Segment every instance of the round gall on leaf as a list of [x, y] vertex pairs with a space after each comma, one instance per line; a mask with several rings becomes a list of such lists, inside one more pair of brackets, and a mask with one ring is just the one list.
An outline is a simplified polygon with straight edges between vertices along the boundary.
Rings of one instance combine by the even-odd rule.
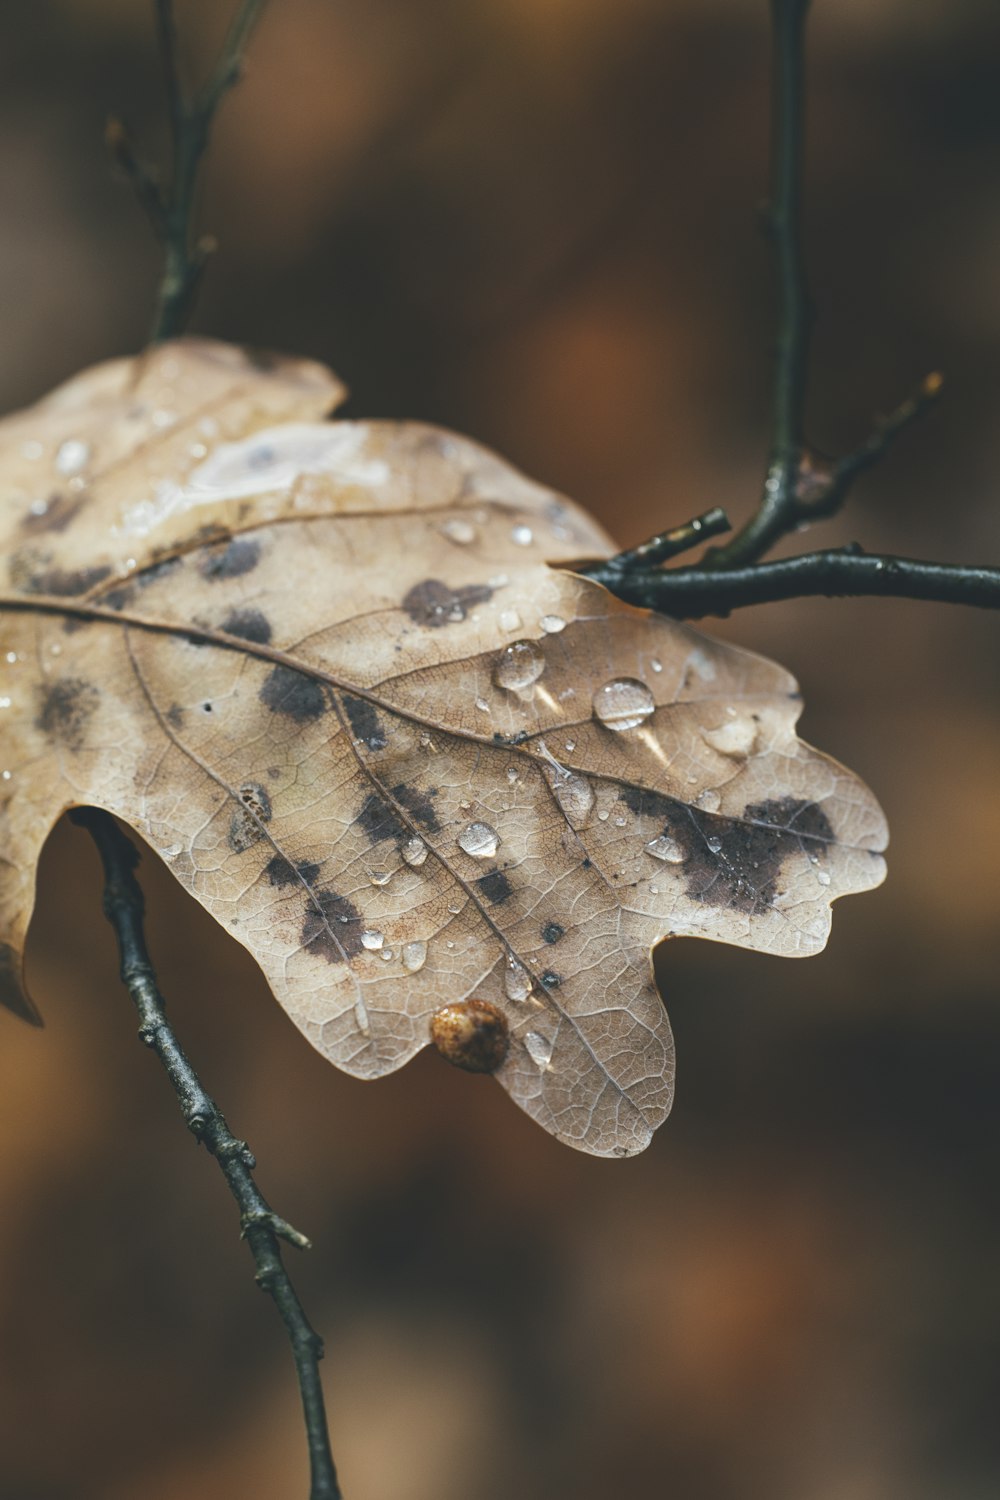
[[444, 1006], [435, 1013], [431, 1021], [431, 1036], [437, 1050], [449, 1063], [464, 1070], [481, 1073], [494, 1073], [504, 1060], [508, 1049], [509, 1037], [507, 1020], [497, 1007], [483, 1000], [473, 999]]

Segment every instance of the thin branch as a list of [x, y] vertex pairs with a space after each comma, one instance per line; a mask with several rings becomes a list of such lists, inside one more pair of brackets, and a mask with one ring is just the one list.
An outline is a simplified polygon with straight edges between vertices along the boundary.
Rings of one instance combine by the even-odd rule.
[[322, 1341], [309, 1324], [281, 1258], [280, 1238], [301, 1249], [310, 1247], [307, 1238], [271, 1210], [252, 1177], [255, 1160], [246, 1143], [234, 1136], [185, 1055], [168, 1020], [144, 938], [144, 898], [134, 873], [139, 853], [108, 813], [88, 807], [72, 812], [73, 820], [89, 831], [100, 853], [105, 875], [104, 911], [115, 932], [119, 949], [122, 979], [139, 1014], [139, 1038], [157, 1055], [175, 1091], [187, 1126], [216, 1159], [240, 1211], [240, 1227], [255, 1260], [257, 1284], [272, 1297], [284, 1322], [295, 1361], [307, 1431], [311, 1477], [310, 1500], [340, 1500], [341, 1495], [330, 1450], [318, 1364], [323, 1352]]
[[789, 515], [794, 506], [802, 448], [810, 314], [801, 241], [801, 213], [804, 101], [804, 32], [809, 0], [771, 0], [773, 57], [771, 199], [768, 221], [775, 249], [779, 294], [779, 313], [773, 397], [773, 430], [771, 452], [762, 496], [756, 512], [726, 547], [716, 552], [713, 565], [720, 568], [746, 564], [763, 555], [777, 538], [796, 525]]
[[724, 510], [717, 507], [669, 531], [659, 533], [635, 548], [623, 551], [609, 558], [575, 570], [586, 576], [597, 576], [598, 571], [603, 582], [613, 574], [624, 574], [656, 566], [699, 545], [713, 536], [721, 534], [731, 529], [731, 524]]
[[587, 573], [624, 601], [680, 619], [729, 614], [733, 609], [798, 597], [890, 596], [1000, 609], [1000, 567], [949, 565], [892, 556], [870, 555], [853, 547], [809, 553], [783, 560], [751, 564], [721, 572], [705, 567], [626, 573], [614, 570], [602, 576], [599, 564]]
[[198, 175], [218, 108], [229, 89], [239, 80], [249, 39], [262, 11], [265, 0], [242, 0], [209, 80], [197, 94], [189, 96], [181, 83], [176, 24], [172, 0], [154, 0], [157, 30], [165, 78], [172, 137], [171, 175], [168, 190], [159, 194], [164, 218], [164, 266], [151, 333], [151, 342], [158, 343], [181, 332], [189, 316], [206, 263], [215, 246], [208, 236], [195, 240], [193, 224]]

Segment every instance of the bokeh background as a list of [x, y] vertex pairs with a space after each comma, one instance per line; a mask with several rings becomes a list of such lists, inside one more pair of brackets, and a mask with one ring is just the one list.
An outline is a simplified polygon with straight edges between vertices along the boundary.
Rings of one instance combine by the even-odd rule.
[[[1000, 1065], [999, 619], [943, 605], [812, 600], [751, 610], [709, 628], [782, 659], [804, 684], [804, 734], [866, 776], [884, 802], [894, 835], [885, 887], [838, 908], [828, 953], [804, 964], [678, 941], [659, 957], [680, 1056], [675, 1114], [641, 1159], [607, 1164], [560, 1148], [492, 1086], [423, 1056], [392, 1080], [363, 1085], [336, 1074], [292, 1029], [251, 964], [146, 856], [152, 946], [179, 1030], [234, 1125], [257, 1149], [264, 1192], [317, 1243], [293, 1268], [329, 1350], [324, 1370], [336, 1452], [349, 1500], [585, 1500], [665, 1494], [680, 1500], [984, 1500], [999, 1493], [1000, 1207], [996, 1185]], [[465, 431], [587, 505], [627, 543], [717, 503], [744, 517], [758, 490], [766, 450], [772, 291], [756, 214], [765, 187], [768, 54], [766, 0], [271, 0], [242, 86], [221, 117], [202, 221], [221, 241], [195, 323], [202, 331], [327, 359], [352, 386], [351, 414], [426, 418]], [[29, 973], [48, 1026], [38, 1033], [0, 1015], [0, 1498], [11, 1500], [153, 1500], [306, 1495], [305, 1461], [289, 1358], [211, 1161], [187, 1139], [167, 1086], [135, 1040], [87, 839], [63, 824], [45, 851]], [[934, 367], [948, 373], [947, 396], [823, 535], [940, 559], [1000, 561], [1000, 9], [988, 0], [816, 0], [811, 31], [808, 242], [817, 312], [809, 425], [821, 450], [844, 451]], [[5, 0], [0, 12], [0, 401], [21, 406], [84, 365], [143, 342], [157, 267], [144, 222], [101, 149], [104, 115], [121, 110], [150, 156], [165, 146], [149, 6], [136, 0]], [[205, 67], [231, 6], [219, 0], [178, 4], [193, 69]]]

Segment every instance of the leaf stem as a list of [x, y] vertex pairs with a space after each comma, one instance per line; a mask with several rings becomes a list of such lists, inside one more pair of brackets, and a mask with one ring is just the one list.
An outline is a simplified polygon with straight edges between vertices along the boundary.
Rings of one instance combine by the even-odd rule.
[[311, 1476], [310, 1500], [342, 1500], [330, 1448], [319, 1367], [323, 1352], [322, 1342], [309, 1323], [283, 1263], [279, 1242], [281, 1238], [300, 1249], [310, 1248], [307, 1238], [271, 1210], [251, 1175], [256, 1162], [245, 1141], [236, 1138], [183, 1051], [169, 1022], [144, 937], [144, 898], [134, 872], [140, 856], [110, 814], [94, 808], [78, 808], [71, 813], [72, 819], [91, 834], [101, 857], [105, 876], [104, 910], [118, 941], [122, 978], [139, 1016], [139, 1038], [157, 1055], [170, 1081], [189, 1129], [216, 1159], [240, 1211], [241, 1232], [254, 1256], [257, 1285], [273, 1298], [288, 1334], [297, 1373], [307, 1433]]

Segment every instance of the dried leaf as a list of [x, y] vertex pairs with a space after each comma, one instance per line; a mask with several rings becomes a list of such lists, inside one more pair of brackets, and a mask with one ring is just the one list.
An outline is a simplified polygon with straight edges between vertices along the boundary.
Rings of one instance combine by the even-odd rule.
[[372, 1078], [399, 1067], [432, 1039], [452, 1062], [494, 1072], [518, 1104], [561, 1140], [599, 1155], [640, 1151], [672, 1103], [671, 1029], [651, 979], [650, 949], [662, 936], [692, 934], [781, 954], [809, 954], [824, 946], [831, 899], [882, 879], [885, 824], [872, 795], [856, 778], [794, 737], [800, 702], [793, 679], [771, 663], [620, 603], [592, 582], [548, 565], [609, 551], [609, 541], [584, 514], [467, 440], [418, 424], [319, 421], [341, 394], [335, 379], [314, 364], [260, 360], [221, 345], [182, 340], [136, 360], [101, 365], [0, 426], [0, 462], [6, 485], [0, 780], [2, 992], [8, 1006], [30, 1015], [20, 970], [40, 847], [64, 808], [88, 803], [112, 810], [155, 848], [184, 886], [257, 958], [281, 1003], [313, 1044], [348, 1073]]

